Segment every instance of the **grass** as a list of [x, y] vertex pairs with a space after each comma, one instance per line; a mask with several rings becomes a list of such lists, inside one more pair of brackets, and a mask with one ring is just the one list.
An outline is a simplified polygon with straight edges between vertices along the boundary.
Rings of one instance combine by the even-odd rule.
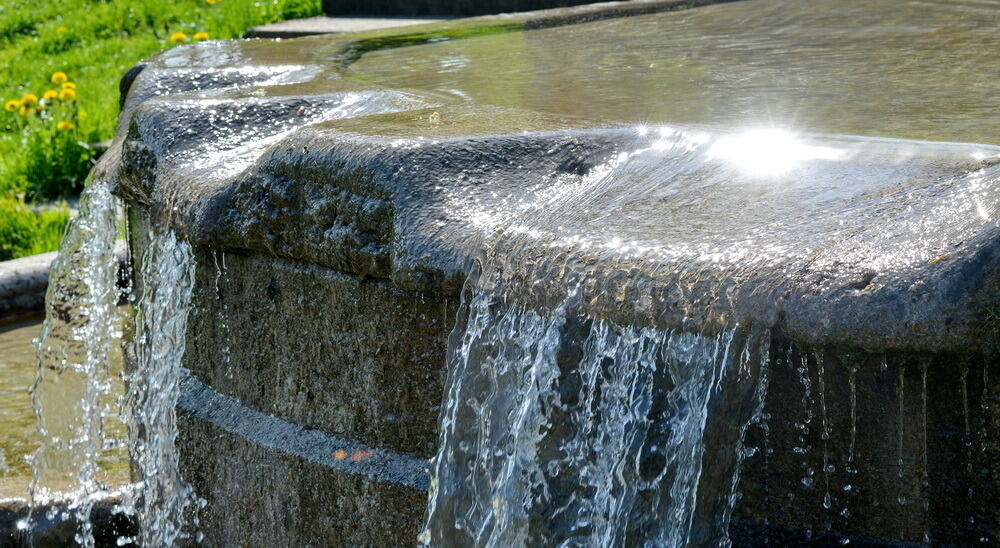
[[[320, 14], [320, 0], [178, 0], [170, 2], [147, 0], [5, 0], [0, 3], [0, 97], [7, 109], [0, 111], [0, 260], [55, 249], [66, 219], [65, 208], [36, 213], [29, 206], [66, 197], [79, 192], [92, 165], [93, 151], [88, 144], [112, 137], [118, 112], [118, 77], [141, 59], [173, 46], [182, 33], [186, 42], [202, 31], [212, 39], [238, 38], [248, 27], [293, 18]], [[62, 92], [61, 78], [52, 78], [57, 71], [65, 74], [74, 87], [75, 98], [44, 98], [45, 91]], [[20, 102], [29, 92], [38, 99], [25, 106]]]
[[21, 200], [9, 198], [0, 198], [0, 255], [10, 258], [28, 256], [53, 250], [57, 247], [69, 216], [69, 210], [64, 206], [46, 209], [36, 212]]

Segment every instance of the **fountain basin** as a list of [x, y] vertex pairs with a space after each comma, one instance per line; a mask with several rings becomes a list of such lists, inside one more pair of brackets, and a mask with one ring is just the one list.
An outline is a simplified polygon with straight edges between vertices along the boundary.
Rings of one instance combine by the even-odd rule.
[[[739, 4], [620, 19], [624, 4], [455, 22], [407, 32], [270, 42], [212, 43], [173, 49], [128, 73], [119, 135], [94, 175], [113, 182], [128, 205], [132, 256], [141, 257], [150, 231], [172, 231], [195, 246], [196, 276], [183, 365], [191, 372], [181, 399], [181, 470], [208, 504], [201, 519], [206, 538], [243, 543], [413, 544], [425, 511], [427, 478], [420, 465], [436, 453], [449, 332], [465, 330], [458, 300], [469, 275], [492, 264], [498, 278], [473, 277], [469, 285], [498, 284], [509, 301], [530, 310], [552, 310], [572, 292], [578, 316], [625, 326], [714, 334], [730, 329], [769, 331], [769, 381], [763, 420], [746, 435], [759, 454], [746, 459], [735, 525], [744, 529], [814, 531], [880, 541], [975, 543], [998, 535], [998, 461], [997, 312], [1000, 308], [1000, 151], [963, 110], [920, 121], [896, 111], [880, 119], [841, 103], [845, 116], [813, 119], [806, 129], [883, 136], [865, 137], [732, 126], [746, 112], [722, 84], [706, 93], [707, 112], [656, 94], [657, 77], [612, 86], [615, 74], [635, 77], [633, 65], [617, 62], [576, 76], [581, 94], [557, 87], [513, 85], [508, 91], [462, 83], [497, 65], [475, 63], [494, 46], [519, 53], [509, 64], [542, 59], [521, 69], [549, 82], [546, 52], [530, 46], [608, 32], [630, 23], [652, 27], [721, 24], [746, 9]], [[724, 410], [733, 403], [721, 396], [711, 399], [701, 486], [719, 485], [733, 470], [709, 465], [733, 451], [734, 429]], [[930, 95], [952, 106], [955, 94], [977, 89], [942, 80]], [[614, 104], [649, 105], [654, 120], [615, 116]], [[801, 94], [781, 103], [786, 110], [809, 106], [816, 96], [805, 73]], [[710, 63], [677, 62], [676, 70], [712, 81]], [[780, 27], [788, 33], [828, 19], [819, 11]], [[764, 13], [788, 7], [782, 2], [746, 2]], [[869, 31], [887, 47], [895, 42], [892, 28]], [[921, 13], [901, 10], [920, 37]], [[713, 533], [694, 528], [692, 542], [709, 542]], [[661, 1], [643, 9], [673, 9], [679, 5]], [[428, 61], [442, 69], [422, 80]], [[399, 61], [399, 78], [383, 67]], [[703, 510], [718, 502], [698, 499]]]

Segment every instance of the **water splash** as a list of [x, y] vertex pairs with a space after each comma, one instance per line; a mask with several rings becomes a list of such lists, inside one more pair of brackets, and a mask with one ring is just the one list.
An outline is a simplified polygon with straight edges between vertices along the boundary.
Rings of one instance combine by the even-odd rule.
[[109, 359], [120, 337], [120, 318], [116, 308], [118, 262], [115, 255], [116, 225], [116, 201], [107, 182], [92, 181], [82, 194], [78, 216], [72, 221], [61, 243], [60, 253], [51, 268], [49, 288], [46, 297], [46, 319], [37, 345], [38, 367], [31, 393], [42, 442], [33, 459], [33, 476], [30, 491], [32, 505], [60, 496], [70, 495], [69, 511], [79, 524], [76, 542], [83, 546], [94, 546], [90, 515], [96, 494], [106, 489], [98, 477], [100, 456], [104, 447], [105, 416], [102, 402], [111, 390]]
[[[734, 501], [735, 477], [713, 486], [715, 496], [699, 493], [710, 400], [721, 390], [727, 370], [750, 372], [744, 360], [756, 359], [757, 350], [739, 353], [737, 328], [712, 336], [617, 325], [578, 314], [578, 288], [552, 310], [541, 312], [507, 300], [500, 290], [479, 290], [473, 281], [467, 288], [463, 306], [467, 322], [453, 334], [449, 354], [449, 374], [441, 422], [441, 446], [434, 463], [426, 526], [419, 539], [423, 545], [528, 546], [532, 545], [614, 545], [684, 546], [696, 525], [695, 506], [700, 499]], [[760, 406], [755, 405], [736, 427], [742, 434]], [[734, 470], [742, 449], [723, 451]], [[727, 503], [716, 520], [728, 519]]]
[[127, 496], [126, 509], [137, 514], [139, 525], [139, 539], [120, 539], [120, 543], [135, 541], [144, 546], [172, 546], [178, 540], [192, 536], [187, 526], [197, 527], [197, 511], [205, 504], [180, 475], [175, 443], [177, 432], [175, 407], [179, 396], [188, 312], [191, 300], [195, 266], [190, 245], [177, 239], [173, 233], [160, 234], [152, 231], [142, 264], [139, 289], [142, 293], [137, 306], [135, 336], [131, 347], [133, 368], [129, 374], [123, 417], [129, 428], [132, 463], [141, 481], [138, 488]]

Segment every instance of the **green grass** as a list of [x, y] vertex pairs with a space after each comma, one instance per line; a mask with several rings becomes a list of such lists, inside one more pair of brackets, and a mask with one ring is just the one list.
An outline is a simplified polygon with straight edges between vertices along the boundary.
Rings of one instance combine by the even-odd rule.
[[27, 256], [53, 250], [57, 247], [69, 215], [69, 210], [64, 205], [52, 208], [46, 208], [37, 213], [20, 200], [8, 198], [0, 198], [0, 256], [15, 257]]
[[[28, 92], [42, 98], [45, 91], [61, 89], [50, 81], [52, 74], [63, 71], [76, 86], [76, 101], [49, 100], [43, 112], [25, 115], [0, 109], [0, 260], [53, 249], [59, 241], [50, 234], [61, 233], [66, 215], [53, 216], [53, 211], [35, 215], [26, 204], [39, 203], [71, 195], [81, 190], [94, 153], [87, 144], [111, 138], [118, 113], [118, 82], [120, 75], [139, 60], [172, 46], [170, 35], [180, 32], [190, 37], [199, 32], [207, 32], [211, 39], [238, 38], [249, 26], [320, 14], [320, 0], [218, 0], [211, 4], [204, 0], [31, 0], [3, 0], [0, 4], [0, 99], [19, 101]], [[71, 122], [74, 128], [62, 131], [55, 128], [59, 121]]]

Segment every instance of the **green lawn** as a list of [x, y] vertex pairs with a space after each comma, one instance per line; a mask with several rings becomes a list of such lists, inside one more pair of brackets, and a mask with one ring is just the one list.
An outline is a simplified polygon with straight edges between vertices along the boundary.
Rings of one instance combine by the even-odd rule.
[[[6, 108], [0, 112], [0, 261], [54, 249], [67, 219], [67, 211], [47, 208], [39, 213], [32, 205], [71, 196], [82, 188], [94, 152], [86, 145], [112, 137], [118, 109], [118, 77], [139, 60], [176, 44], [173, 40], [192, 41], [197, 33], [207, 33], [209, 39], [237, 38], [249, 27], [291, 18], [319, 15], [321, 0], [1, 0], [0, 5], [0, 98]], [[61, 81], [54, 73], [65, 73], [69, 86]], [[71, 92], [63, 93], [63, 87], [76, 85]]]

